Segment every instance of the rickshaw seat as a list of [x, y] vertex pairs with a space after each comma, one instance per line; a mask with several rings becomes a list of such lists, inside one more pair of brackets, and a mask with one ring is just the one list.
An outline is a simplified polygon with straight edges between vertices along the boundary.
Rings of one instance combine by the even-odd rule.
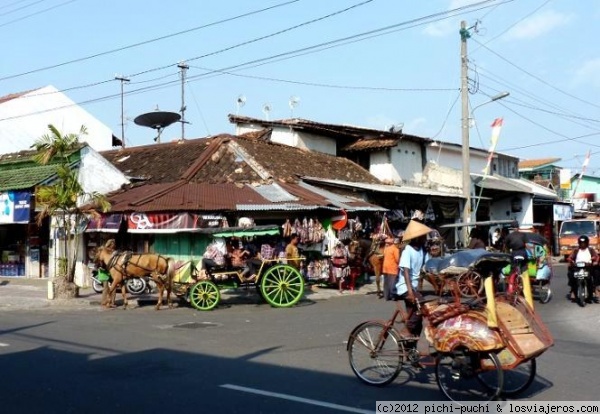
[[498, 318], [507, 334], [514, 343], [516, 349], [522, 354], [525, 359], [530, 358], [538, 354], [546, 348], [543, 342], [539, 339], [526, 319], [519, 310], [507, 303], [501, 302], [497, 302], [497, 312]]

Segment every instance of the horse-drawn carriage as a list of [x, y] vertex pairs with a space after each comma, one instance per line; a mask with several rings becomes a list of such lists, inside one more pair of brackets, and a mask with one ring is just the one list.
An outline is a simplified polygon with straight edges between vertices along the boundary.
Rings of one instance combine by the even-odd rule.
[[[173, 282], [175, 293], [186, 300], [195, 308], [199, 310], [212, 310], [218, 305], [221, 299], [221, 288], [255, 287], [258, 294], [273, 307], [290, 307], [296, 304], [302, 298], [304, 291], [304, 280], [297, 268], [287, 263], [287, 259], [274, 258], [272, 259], [261, 259], [255, 270], [255, 275], [246, 275], [243, 267], [229, 264], [205, 269], [199, 273], [195, 267], [187, 278], [185, 273], [180, 278], [176, 275]], [[279, 235], [279, 227], [274, 225], [248, 227], [240, 227], [210, 230], [212, 238], [234, 238], [238, 239], [254, 237]], [[302, 256], [288, 260], [303, 260]]]
[[[125, 278], [151, 276], [157, 285], [159, 297], [155, 308], [159, 309], [162, 303], [163, 291], [167, 290], [167, 302], [171, 306], [170, 291], [174, 292], [176, 296], [190, 303], [197, 310], [212, 310], [220, 303], [222, 288], [255, 287], [259, 295], [273, 307], [291, 307], [301, 299], [304, 293], [304, 280], [297, 268], [288, 264], [286, 259], [277, 258], [262, 260], [256, 269], [255, 277], [245, 276], [243, 268], [229, 264], [200, 270], [191, 260], [176, 268], [174, 260], [158, 254], [135, 254], [115, 250], [114, 243], [98, 248], [97, 258], [112, 275], [113, 281], [111, 288], [113, 292]], [[246, 238], [279, 235], [279, 227], [275, 225], [264, 226], [205, 229], [198, 233], [214, 238]], [[127, 307], [127, 299], [123, 291], [124, 306]], [[302, 257], [287, 259], [302, 261]]]

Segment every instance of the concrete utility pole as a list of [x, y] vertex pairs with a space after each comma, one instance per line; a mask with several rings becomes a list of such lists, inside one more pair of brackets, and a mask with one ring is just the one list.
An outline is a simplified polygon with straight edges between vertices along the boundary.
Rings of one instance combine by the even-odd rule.
[[186, 107], [185, 102], [185, 86], [186, 72], [190, 67], [183, 62], [180, 62], [178, 65], [181, 75], [181, 110], [180, 108], [181, 116], [181, 140], [185, 140], [185, 123], [186, 125], [185, 116]]
[[119, 80], [121, 84], [121, 129], [122, 134], [121, 136], [122, 146], [124, 149], [126, 145], [125, 136], [125, 130], [124, 125], [125, 127], [124, 106], [124, 83], [130, 81], [130, 79], [120, 75], [116, 75], [114, 80]]
[[462, 233], [463, 241], [466, 247], [468, 241], [468, 229], [467, 224], [470, 223], [471, 207], [471, 188], [470, 165], [469, 118], [468, 85], [468, 67], [467, 44], [467, 40], [470, 36], [466, 21], [461, 21], [460, 35], [461, 37], [461, 49], [460, 53], [461, 69], [461, 97], [462, 109], [461, 113], [462, 141], [462, 179], [464, 204], [463, 208], [462, 219], [464, 225]]

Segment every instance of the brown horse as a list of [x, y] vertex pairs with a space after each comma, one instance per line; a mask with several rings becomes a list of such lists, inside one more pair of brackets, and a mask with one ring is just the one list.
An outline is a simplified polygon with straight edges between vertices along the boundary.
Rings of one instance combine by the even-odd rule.
[[173, 276], [175, 272], [173, 259], [156, 254], [133, 254], [130, 252], [119, 251], [115, 249], [115, 241], [111, 239], [106, 242], [104, 246], [99, 247], [96, 256], [96, 261], [104, 266], [110, 274], [113, 280], [110, 286], [109, 297], [113, 298], [118, 286], [122, 285], [122, 292], [124, 300], [124, 307], [126, 310], [128, 303], [124, 287], [125, 285], [125, 279], [132, 277], [140, 277], [151, 276], [158, 288], [158, 301], [155, 307], [158, 311], [162, 305], [163, 297], [163, 293], [166, 288], [168, 308], [172, 308], [171, 296]]

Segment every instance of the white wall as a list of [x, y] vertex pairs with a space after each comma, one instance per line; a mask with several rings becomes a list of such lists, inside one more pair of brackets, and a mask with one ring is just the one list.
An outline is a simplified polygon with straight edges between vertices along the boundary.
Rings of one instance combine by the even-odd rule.
[[86, 193], [96, 192], [104, 194], [117, 190], [124, 184], [128, 184], [129, 181], [122, 172], [115, 167], [97, 152], [89, 147], [84, 147], [81, 151], [81, 162], [79, 170], [78, 179]]
[[112, 149], [112, 130], [95, 118], [81, 107], [76, 104], [65, 95], [52, 86], [47, 86], [1, 104], [0, 106], [0, 153], [9, 153], [29, 149], [34, 142], [43, 135], [49, 133], [47, 125], [52, 124], [63, 134], [78, 133], [83, 124], [89, 133], [81, 138], [97, 151]]
[[[520, 224], [533, 224], [533, 197], [529, 194], [520, 193], [515, 195], [510, 195], [504, 198], [491, 200], [490, 220], [516, 220]], [[511, 212], [511, 202], [514, 197], [520, 197], [522, 202], [523, 211], [519, 213], [515, 213]]]
[[[304, 132], [296, 132], [298, 139], [298, 147], [320, 152], [336, 156], [337, 154], [337, 143], [335, 139], [316, 135]], [[344, 145], [343, 141], [340, 145]]]
[[389, 151], [385, 150], [371, 153], [370, 158], [370, 173], [377, 178], [382, 181], [389, 184], [399, 184], [402, 182], [402, 178], [396, 169], [391, 165]]
[[[437, 144], [441, 146], [436, 147], [428, 146], [427, 149], [427, 161], [434, 161], [439, 165], [463, 171], [462, 170], [462, 153], [461, 148], [444, 146], [443, 144]], [[471, 151], [469, 158], [470, 162], [470, 172], [475, 173], [482, 173], [487, 164], [487, 155]]]

